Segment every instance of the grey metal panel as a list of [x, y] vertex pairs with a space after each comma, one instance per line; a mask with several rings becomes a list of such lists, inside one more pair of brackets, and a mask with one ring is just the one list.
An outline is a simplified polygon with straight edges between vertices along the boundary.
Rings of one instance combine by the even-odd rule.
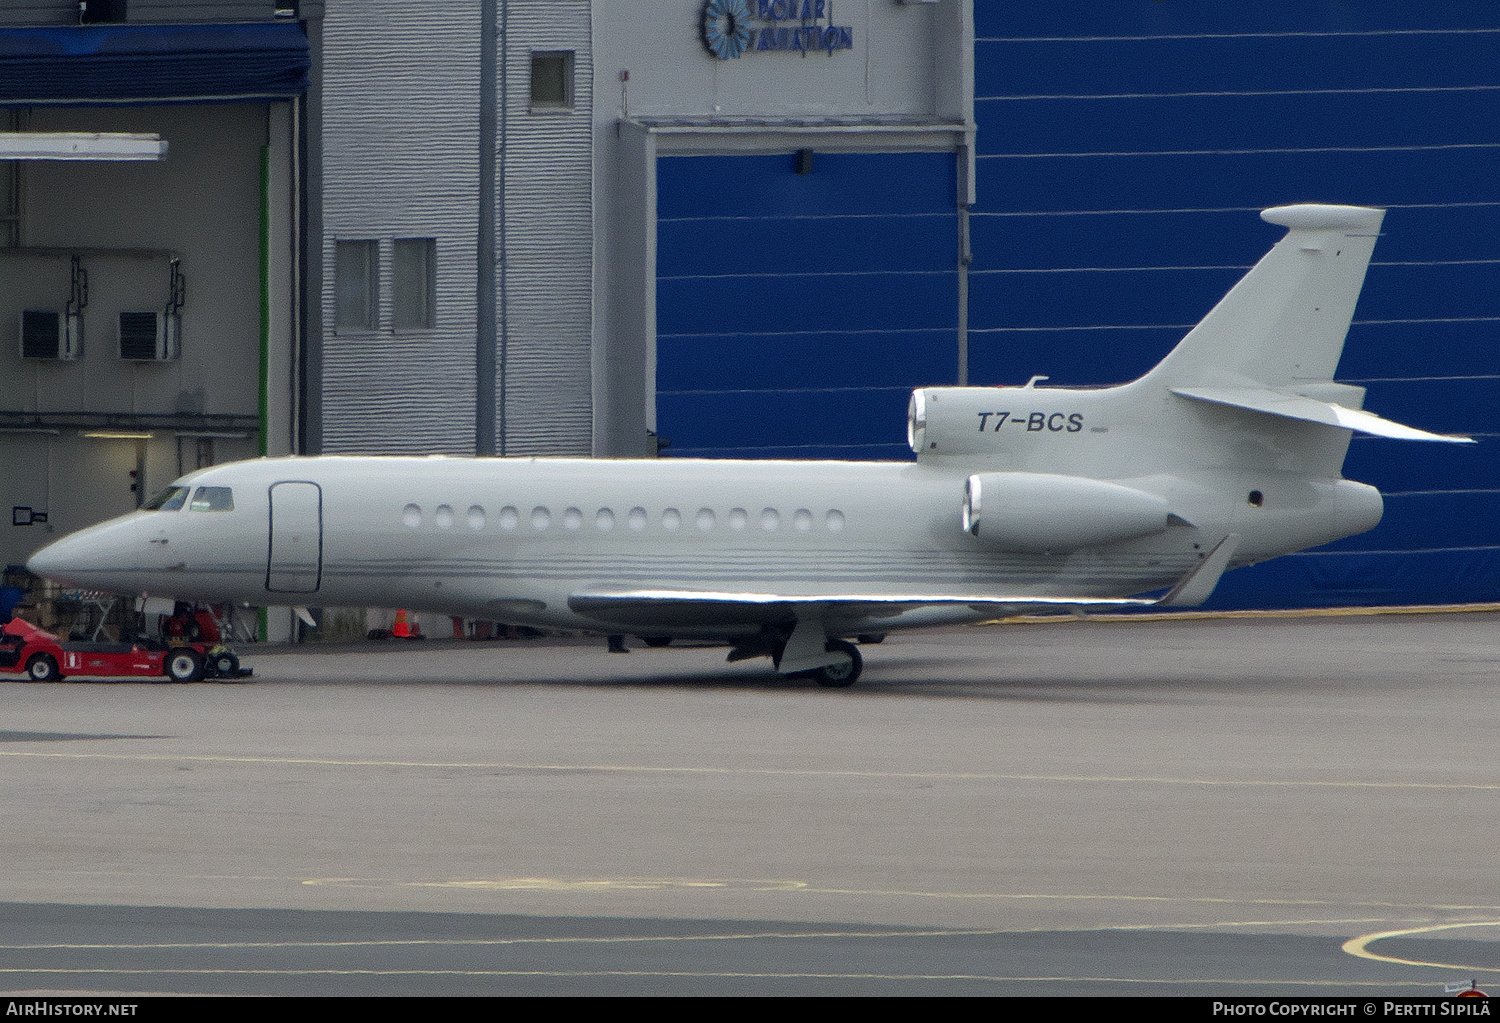
[[[125, 20], [132, 23], [210, 23], [264, 21], [273, 19], [277, 4], [272, 0], [128, 0], [125, 10]], [[0, 25], [73, 25], [79, 22], [79, 0], [0, 0]], [[302, 17], [315, 16], [303, 10]], [[289, 6], [292, 0], [285, 0], [283, 6]]]
[[[589, 454], [592, 450], [592, 267], [593, 257], [591, 112], [593, 72], [589, 0], [524, 0], [509, 3], [502, 40], [503, 75], [501, 248], [505, 274], [502, 309], [504, 428], [502, 450], [510, 454]], [[533, 51], [572, 51], [574, 55], [574, 101], [571, 109], [530, 109], [530, 64]]]
[[76, 24], [78, 20], [78, 9], [77, 0], [0, 0], [0, 24], [11, 26]]
[[128, 0], [126, 7], [126, 20], [133, 23], [199, 23], [264, 21], [273, 19], [276, 5], [272, 0]]
[[[439, 9], [397, 0], [335, 0], [326, 5], [323, 42], [322, 403], [322, 451], [473, 453], [474, 349], [478, 159], [475, 130], [478, 101], [478, 0], [451, 0]], [[340, 333], [334, 317], [333, 252], [338, 239], [379, 239], [381, 254], [379, 330]], [[436, 325], [428, 330], [391, 330], [391, 240], [404, 237], [436, 238]]]

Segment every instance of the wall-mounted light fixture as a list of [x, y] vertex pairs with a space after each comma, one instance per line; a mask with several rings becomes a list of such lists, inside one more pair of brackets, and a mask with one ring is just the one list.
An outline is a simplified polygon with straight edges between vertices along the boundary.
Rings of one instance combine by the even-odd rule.
[[169, 145], [157, 134], [129, 133], [16, 132], [0, 132], [0, 160], [155, 161], [165, 159]]

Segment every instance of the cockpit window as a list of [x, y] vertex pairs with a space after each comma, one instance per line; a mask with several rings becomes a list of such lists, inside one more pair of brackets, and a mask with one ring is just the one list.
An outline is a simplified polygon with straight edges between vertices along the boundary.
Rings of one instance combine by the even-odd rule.
[[232, 489], [228, 487], [201, 486], [197, 488], [190, 506], [190, 511], [232, 511], [234, 507], [232, 496]]
[[180, 486], [172, 486], [161, 492], [142, 506], [145, 511], [176, 511], [181, 509], [189, 493], [189, 488]]

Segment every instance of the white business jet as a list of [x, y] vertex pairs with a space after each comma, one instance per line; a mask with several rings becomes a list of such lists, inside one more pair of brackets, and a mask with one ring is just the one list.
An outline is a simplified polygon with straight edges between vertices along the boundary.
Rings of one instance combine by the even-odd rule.
[[1223, 572], [1369, 530], [1383, 515], [1379, 491], [1340, 476], [1352, 431], [1412, 440], [1472, 442], [1405, 427], [1361, 410], [1364, 389], [1332, 381], [1384, 212], [1349, 206], [1293, 205], [1261, 213], [1289, 232], [1152, 371], [1132, 383], [1102, 388], [1022, 387], [928, 387], [911, 395], [908, 429], [915, 462], [292, 456], [216, 466], [185, 476], [140, 510], [61, 539], [31, 557], [29, 570], [67, 585], [141, 596], [256, 605], [401, 607], [549, 628], [637, 635], [657, 646], [676, 636], [729, 642], [729, 660], [769, 655], [779, 671], [838, 687], [854, 683], [863, 661], [850, 637], [1048, 609], [1198, 605], [1210, 595]]

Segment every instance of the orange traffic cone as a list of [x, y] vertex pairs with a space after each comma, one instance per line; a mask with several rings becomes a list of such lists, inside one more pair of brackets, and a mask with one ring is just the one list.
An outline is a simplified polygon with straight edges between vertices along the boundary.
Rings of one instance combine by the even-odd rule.
[[396, 615], [392, 631], [392, 635], [397, 638], [411, 639], [412, 633], [408, 618], [408, 612], [404, 609], [398, 609]]

